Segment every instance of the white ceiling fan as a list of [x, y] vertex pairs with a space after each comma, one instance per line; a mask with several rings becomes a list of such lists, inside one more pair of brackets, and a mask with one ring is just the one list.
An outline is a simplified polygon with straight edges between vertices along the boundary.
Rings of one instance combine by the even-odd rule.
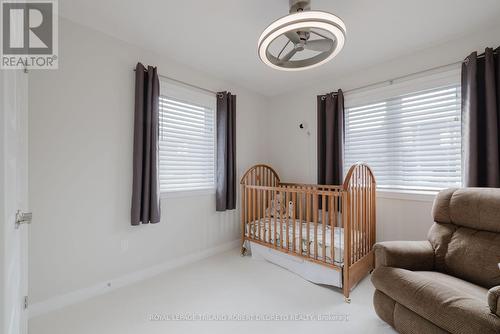
[[310, 0], [289, 0], [290, 8], [290, 14], [275, 21], [268, 26], [261, 35], [258, 42], [258, 50], [260, 59], [267, 65], [275, 69], [291, 71], [303, 70], [322, 65], [335, 57], [345, 45], [346, 29], [344, 22], [337, 16], [327, 12], [310, 10]]

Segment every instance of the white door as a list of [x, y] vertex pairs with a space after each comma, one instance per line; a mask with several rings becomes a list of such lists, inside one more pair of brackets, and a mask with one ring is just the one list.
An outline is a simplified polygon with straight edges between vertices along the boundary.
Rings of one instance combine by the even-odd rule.
[[27, 267], [28, 263], [27, 258], [28, 225], [23, 224], [16, 227], [16, 213], [19, 209], [22, 213], [28, 211], [27, 152], [28, 104], [27, 100], [28, 96], [28, 75], [19, 70], [0, 70], [0, 183], [0, 256], [0, 278], [1, 282], [0, 291], [1, 296], [0, 307], [1, 312], [0, 319], [0, 333], [11, 334], [27, 334], [27, 311], [25, 307], [25, 298], [28, 290]]

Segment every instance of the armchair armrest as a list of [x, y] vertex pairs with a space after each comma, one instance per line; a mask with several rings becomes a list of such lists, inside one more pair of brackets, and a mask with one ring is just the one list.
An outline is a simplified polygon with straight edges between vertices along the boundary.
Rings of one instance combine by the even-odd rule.
[[488, 292], [488, 304], [490, 309], [493, 314], [495, 314], [500, 317], [500, 286], [498, 286], [491, 288]]
[[411, 270], [433, 270], [434, 266], [434, 251], [432, 245], [427, 241], [389, 241], [375, 244], [374, 248], [375, 256], [375, 267], [385, 266], [386, 267], [394, 267]]

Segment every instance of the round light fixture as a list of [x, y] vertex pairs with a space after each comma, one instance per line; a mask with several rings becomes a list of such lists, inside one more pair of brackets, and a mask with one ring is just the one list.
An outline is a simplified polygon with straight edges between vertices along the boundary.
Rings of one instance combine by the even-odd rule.
[[290, 14], [277, 20], [268, 26], [261, 35], [258, 42], [258, 51], [260, 59], [267, 65], [276, 69], [290, 71], [295, 71], [307, 69], [322, 65], [336, 56], [342, 49], [345, 43], [346, 29], [344, 22], [338, 17], [330, 13], [319, 11], [309, 11], [311, 1], [297, 0], [290, 0]]

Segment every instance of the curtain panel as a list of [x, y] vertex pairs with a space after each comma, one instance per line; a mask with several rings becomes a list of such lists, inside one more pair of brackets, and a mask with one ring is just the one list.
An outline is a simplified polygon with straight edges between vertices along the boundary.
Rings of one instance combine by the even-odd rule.
[[341, 185], [343, 181], [344, 147], [344, 99], [342, 89], [337, 92], [317, 96], [317, 180], [318, 184], [331, 185]]
[[500, 62], [498, 53], [499, 49], [487, 48], [484, 54], [478, 56], [477, 52], [474, 52], [466, 58], [462, 65], [462, 121], [463, 151], [463, 179], [465, 187], [500, 187], [500, 76]]
[[156, 67], [148, 66], [147, 69], [140, 63], [138, 63], [135, 72], [135, 100], [134, 123], [133, 169], [132, 201], [131, 210], [131, 224], [136, 225], [152, 223], [158, 223], [160, 220], [160, 198], [158, 168], [159, 154], [158, 150], [159, 130], [159, 79]]
[[231, 210], [236, 208], [236, 96], [228, 92], [221, 92], [217, 94], [217, 144], [216, 189], [216, 211], [222, 211]]

